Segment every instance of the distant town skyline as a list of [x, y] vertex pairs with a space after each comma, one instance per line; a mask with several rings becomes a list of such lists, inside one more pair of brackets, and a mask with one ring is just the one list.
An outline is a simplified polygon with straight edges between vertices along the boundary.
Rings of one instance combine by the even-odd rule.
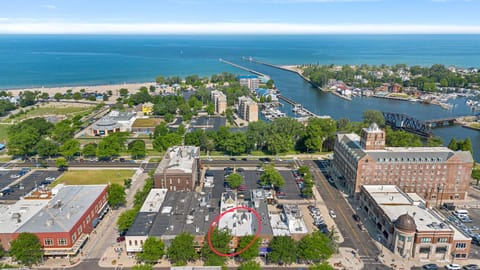
[[31, 0], [9, 1], [3, 3], [0, 12], [0, 34], [42, 33], [47, 34], [77, 33], [92, 34], [253, 34], [273, 34], [352, 33], [406, 34], [427, 33], [471, 33], [480, 34], [480, 24], [477, 18], [480, 7], [480, 0], [291, 0], [164, 0], [160, 1], [150, 0], [131, 1], [127, 0], [104, 0], [100, 1], [86, 0], [72, 0], [68, 1], [52, 0], [43, 1]]

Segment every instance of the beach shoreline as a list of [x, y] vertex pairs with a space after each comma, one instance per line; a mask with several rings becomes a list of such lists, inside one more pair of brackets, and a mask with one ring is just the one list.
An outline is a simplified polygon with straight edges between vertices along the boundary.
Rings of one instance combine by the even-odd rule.
[[36, 92], [34, 91], [44, 92], [48, 93], [51, 98], [57, 93], [67, 93], [68, 90], [72, 90], [73, 93], [78, 92], [83, 89], [88, 93], [92, 93], [96, 92], [101, 93], [108, 92], [110, 89], [115, 97], [119, 95], [119, 90], [122, 88], [128, 89], [129, 93], [134, 93], [138, 92], [140, 88], [144, 86], [148, 88], [152, 85], [156, 86], [157, 84], [154, 82], [137, 82], [133, 83], [113, 84], [86, 85], [74, 86], [65, 86], [43, 87], [20, 88], [10, 89], [0, 89], [0, 91], [10, 92], [13, 96], [18, 96], [22, 92], [29, 91]]

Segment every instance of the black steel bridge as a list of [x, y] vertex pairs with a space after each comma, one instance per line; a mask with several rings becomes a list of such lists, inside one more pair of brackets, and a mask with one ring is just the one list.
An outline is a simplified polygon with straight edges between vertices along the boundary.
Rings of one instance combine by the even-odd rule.
[[451, 125], [460, 124], [463, 118], [468, 117], [479, 117], [474, 115], [455, 116], [437, 119], [425, 120], [420, 120], [412, 117], [406, 114], [386, 112], [382, 112], [385, 119], [386, 124], [390, 126], [395, 129], [401, 129], [427, 138], [432, 136], [432, 129]]

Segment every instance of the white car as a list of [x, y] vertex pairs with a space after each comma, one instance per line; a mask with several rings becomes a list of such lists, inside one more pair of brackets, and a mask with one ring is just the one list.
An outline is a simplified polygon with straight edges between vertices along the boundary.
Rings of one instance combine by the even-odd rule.
[[449, 264], [445, 266], [445, 269], [452, 270], [461, 270], [461, 266], [457, 264]]
[[329, 213], [332, 218], [336, 218], [336, 213], [332, 210], [330, 210]]
[[15, 179], [17, 178], [20, 178], [20, 175], [16, 174], [12, 175], [9, 177]]
[[55, 181], [56, 178], [54, 177], [48, 177], [44, 179], [47, 181]]

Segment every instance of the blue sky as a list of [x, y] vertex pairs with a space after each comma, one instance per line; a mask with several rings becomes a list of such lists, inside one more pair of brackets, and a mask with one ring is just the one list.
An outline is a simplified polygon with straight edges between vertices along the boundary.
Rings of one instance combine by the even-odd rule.
[[480, 20], [477, 19], [480, 8], [480, 0], [134, 0], [22, 0], [20, 1], [2, 1], [0, 12], [0, 33], [185, 33], [480, 33]]

